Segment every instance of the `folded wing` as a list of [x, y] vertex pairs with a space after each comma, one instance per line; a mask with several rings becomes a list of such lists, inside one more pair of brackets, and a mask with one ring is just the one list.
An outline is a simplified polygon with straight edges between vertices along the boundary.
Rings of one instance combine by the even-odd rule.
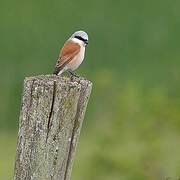
[[53, 74], [57, 74], [56, 75], [71, 61], [80, 51], [80, 46], [79, 44], [74, 42], [71, 40], [67, 40], [64, 45], [60, 52], [58, 60], [55, 68]]

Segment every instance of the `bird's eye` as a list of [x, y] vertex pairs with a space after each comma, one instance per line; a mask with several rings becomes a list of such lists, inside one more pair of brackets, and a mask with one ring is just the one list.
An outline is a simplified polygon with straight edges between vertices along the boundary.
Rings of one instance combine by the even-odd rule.
[[80, 36], [75, 36], [75, 38], [76, 38], [83, 41], [83, 42], [88, 41]]

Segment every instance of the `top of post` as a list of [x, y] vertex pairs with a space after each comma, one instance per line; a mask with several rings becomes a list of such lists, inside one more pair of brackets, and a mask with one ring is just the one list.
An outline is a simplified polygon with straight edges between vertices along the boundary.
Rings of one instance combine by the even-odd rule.
[[49, 83], [48, 82], [50, 83], [55, 82], [64, 84], [77, 85], [82, 84], [80, 85], [85, 85], [92, 86], [92, 82], [91, 82], [83, 77], [71, 77], [65, 76], [49, 75], [39, 75], [37, 76], [27, 77], [26, 76], [25, 81], [36, 81], [36, 80], [45, 82]]

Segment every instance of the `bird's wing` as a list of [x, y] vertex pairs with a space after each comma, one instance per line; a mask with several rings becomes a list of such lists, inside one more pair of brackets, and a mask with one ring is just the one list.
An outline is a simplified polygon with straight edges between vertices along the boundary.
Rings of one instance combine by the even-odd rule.
[[74, 42], [70, 40], [67, 40], [64, 45], [60, 52], [58, 60], [55, 68], [53, 74], [57, 74], [56, 75], [71, 61], [80, 51], [80, 46], [79, 44]]

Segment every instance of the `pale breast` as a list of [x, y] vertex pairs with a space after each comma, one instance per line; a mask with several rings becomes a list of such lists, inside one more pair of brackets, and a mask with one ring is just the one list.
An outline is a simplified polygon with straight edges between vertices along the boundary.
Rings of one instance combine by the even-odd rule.
[[73, 70], [73, 71], [79, 67], [79, 66], [82, 62], [84, 58], [85, 51], [85, 47], [83, 46], [81, 46], [80, 52], [67, 64], [68, 68], [69, 69]]

